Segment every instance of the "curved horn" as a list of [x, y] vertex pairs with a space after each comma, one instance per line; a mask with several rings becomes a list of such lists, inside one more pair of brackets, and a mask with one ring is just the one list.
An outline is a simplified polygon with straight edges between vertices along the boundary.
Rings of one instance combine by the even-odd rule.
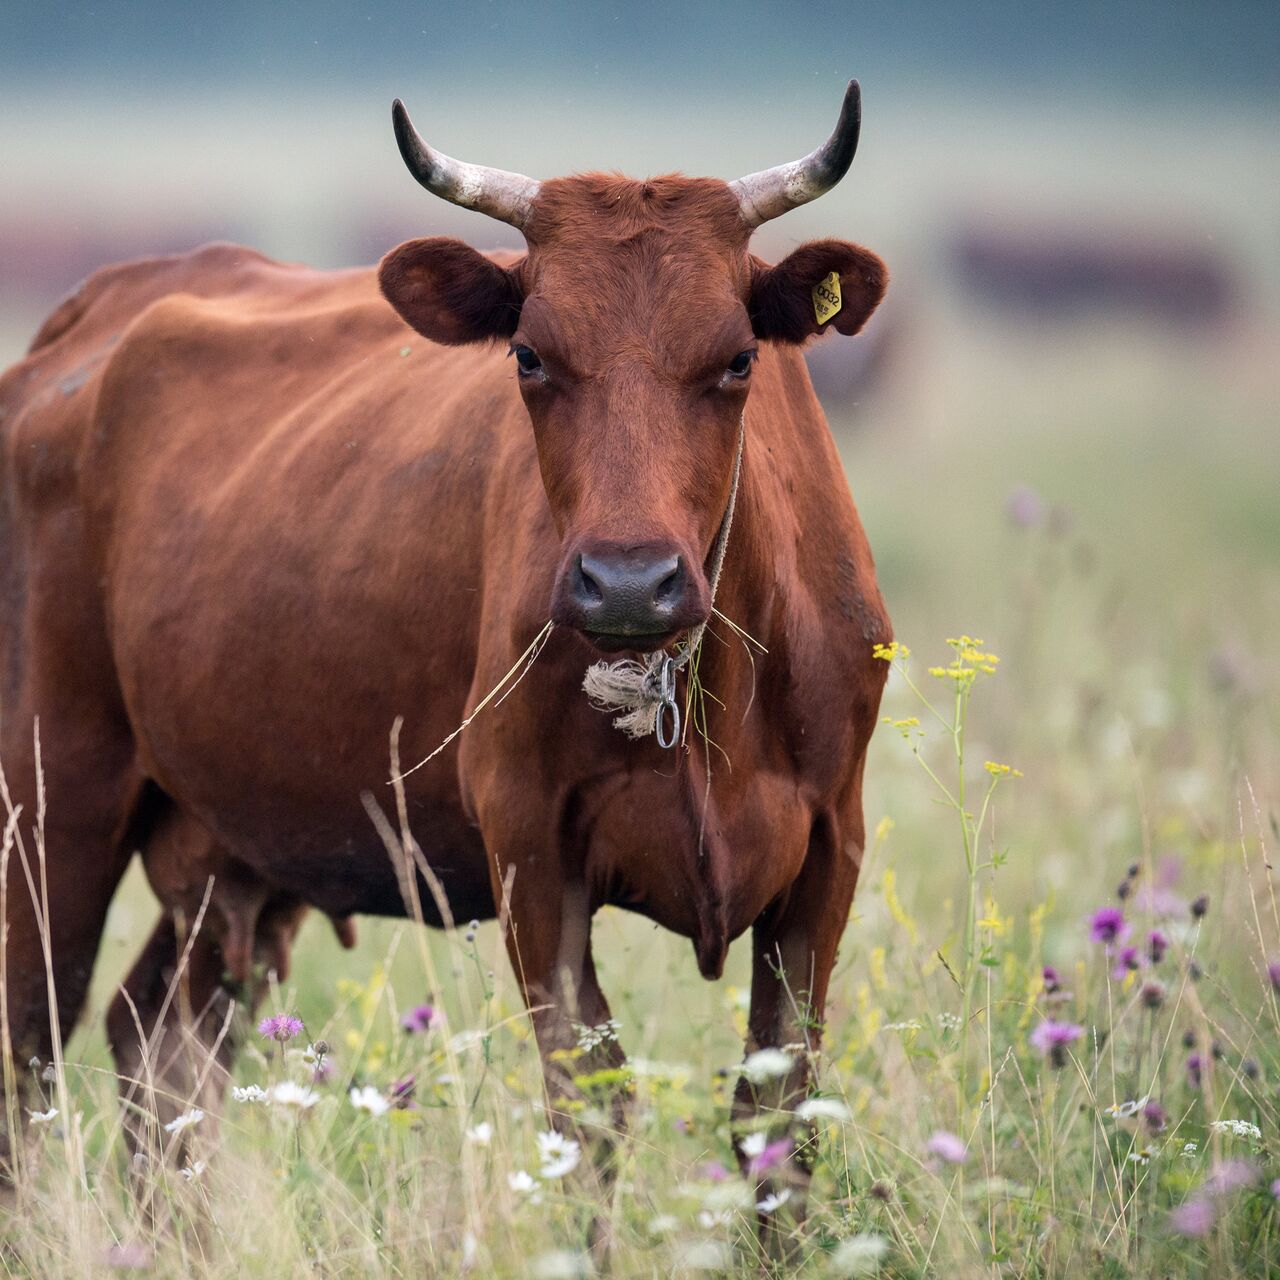
[[822, 195], [836, 185], [847, 173], [856, 151], [860, 128], [860, 88], [857, 80], [850, 80], [834, 132], [822, 146], [802, 159], [748, 175], [728, 184], [738, 199], [742, 217], [749, 226], [754, 228]]
[[479, 211], [518, 228], [523, 228], [540, 186], [539, 182], [520, 174], [459, 161], [429, 147], [415, 129], [401, 100], [395, 99], [392, 109], [393, 126], [401, 154], [409, 170], [419, 183], [433, 193], [454, 204]]

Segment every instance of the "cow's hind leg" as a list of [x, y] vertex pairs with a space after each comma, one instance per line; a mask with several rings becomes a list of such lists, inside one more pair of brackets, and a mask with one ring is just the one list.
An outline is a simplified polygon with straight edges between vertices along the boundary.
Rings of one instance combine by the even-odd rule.
[[238, 860], [224, 852], [202, 826], [170, 807], [156, 824], [142, 851], [148, 876], [164, 907], [153, 933], [108, 1010], [108, 1033], [117, 1069], [128, 1137], [135, 1157], [167, 1155], [181, 1162], [195, 1159], [201, 1138], [213, 1134], [213, 1114], [188, 1129], [166, 1130], [178, 1117], [196, 1109], [213, 1113], [218, 1109], [248, 1022], [271, 981], [287, 978], [291, 947], [306, 910], [300, 899], [272, 888]]
[[4, 1114], [0, 1122], [0, 1183], [11, 1178], [30, 1110], [57, 1105], [56, 1063], [81, 1014], [111, 899], [130, 858], [129, 848], [120, 838], [138, 784], [122, 744], [98, 746], [76, 736], [46, 733], [44, 765], [40, 768], [30, 744], [11, 742], [4, 758], [8, 818], [0, 867], [3, 931], [0, 935], [0, 1038], [2, 1042]]

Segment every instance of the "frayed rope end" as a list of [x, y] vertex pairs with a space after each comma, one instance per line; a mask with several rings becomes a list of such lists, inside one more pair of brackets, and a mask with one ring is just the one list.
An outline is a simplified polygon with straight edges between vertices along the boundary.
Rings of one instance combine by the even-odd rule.
[[630, 658], [611, 662], [599, 661], [586, 669], [582, 686], [593, 708], [603, 712], [622, 712], [612, 724], [635, 740], [655, 733], [658, 709], [661, 704], [660, 671], [666, 656], [661, 650], [648, 655], [643, 663]]

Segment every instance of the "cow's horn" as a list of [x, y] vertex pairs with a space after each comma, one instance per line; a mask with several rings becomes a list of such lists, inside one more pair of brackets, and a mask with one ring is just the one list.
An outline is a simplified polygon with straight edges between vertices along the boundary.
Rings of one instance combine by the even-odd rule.
[[529, 177], [498, 169], [459, 161], [429, 147], [415, 129], [402, 102], [396, 98], [392, 110], [393, 124], [400, 151], [409, 170], [420, 184], [435, 194], [457, 205], [482, 212], [518, 228], [523, 228], [541, 184]]
[[830, 138], [819, 148], [802, 159], [748, 175], [728, 184], [738, 199], [743, 220], [754, 228], [822, 195], [836, 185], [848, 171], [857, 147], [860, 127], [860, 89], [857, 80], [851, 80], [848, 85], [837, 124]]

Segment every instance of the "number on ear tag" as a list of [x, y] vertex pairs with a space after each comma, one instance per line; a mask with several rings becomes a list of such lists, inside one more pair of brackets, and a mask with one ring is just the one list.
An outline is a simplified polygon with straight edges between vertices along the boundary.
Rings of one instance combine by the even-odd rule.
[[839, 273], [833, 271], [823, 280], [812, 288], [812, 298], [816, 318], [819, 325], [823, 325], [838, 313], [842, 306], [842, 297]]

